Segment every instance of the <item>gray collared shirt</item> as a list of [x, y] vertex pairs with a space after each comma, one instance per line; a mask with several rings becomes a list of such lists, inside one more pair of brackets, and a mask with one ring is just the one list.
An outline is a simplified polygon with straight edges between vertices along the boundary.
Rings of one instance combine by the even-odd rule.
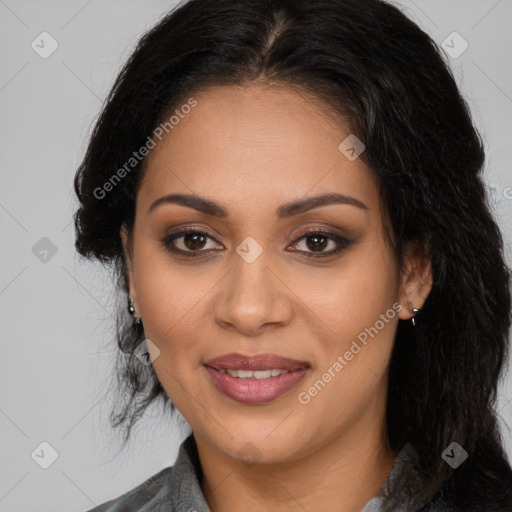
[[[195, 441], [192, 434], [182, 442], [174, 466], [165, 468], [133, 489], [118, 497], [96, 507], [87, 512], [211, 512], [200, 487], [201, 470]], [[387, 481], [378, 495], [369, 500], [360, 512], [383, 512], [382, 506], [384, 499], [383, 490], [394, 483], [398, 470], [405, 464], [413, 462], [416, 455], [415, 451], [411, 444], [406, 444], [398, 453]], [[409, 496], [404, 495], [397, 498], [391, 509], [395, 512], [427, 512], [447, 511], [452, 510], [439, 498], [433, 498], [414, 511], [409, 506]]]

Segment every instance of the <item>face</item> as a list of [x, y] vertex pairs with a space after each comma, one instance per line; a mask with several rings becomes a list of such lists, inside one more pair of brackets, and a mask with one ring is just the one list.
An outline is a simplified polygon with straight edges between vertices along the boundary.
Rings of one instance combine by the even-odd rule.
[[[130, 239], [122, 232], [124, 243], [129, 239], [128, 272], [131, 296], [143, 323], [155, 370], [167, 394], [192, 427], [196, 437], [223, 455], [240, 460], [248, 456], [269, 463], [293, 460], [341, 438], [355, 442], [381, 426], [385, 410], [388, 363], [399, 318], [411, 318], [404, 295], [415, 286], [399, 270], [383, 235], [383, 219], [376, 175], [358, 158], [349, 158], [338, 148], [351, 132], [339, 118], [331, 117], [320, 102], [287, 88], [252, 85], [246, 88], [214, 87], [193, 96], [197, 103], [148, 154], [145, 175], [137, 196], [135, 225]], [[193, 202], [161, 198], [177, 194], [192, 196]], [[311, 201], [330, 194], [329, 201]]]

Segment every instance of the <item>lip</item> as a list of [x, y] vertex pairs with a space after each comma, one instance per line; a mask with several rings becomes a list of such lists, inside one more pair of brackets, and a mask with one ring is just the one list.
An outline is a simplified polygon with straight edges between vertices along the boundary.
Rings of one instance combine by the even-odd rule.
[[[307, 362], [283, 357], [273, 354], [261, 354], [249, 356], [234, 353], [223, 355], [208, 361], [203, 365], [210, 376], [213, 384], [219, 391], [229, 398], [243, 404], [260, 404], [272, 401], [285, 394], [295, 387], [306, 375], [311, 367]], [[248, 378], [244, 379], [233, 377], [221, 371], [226, 369], [252, 371], [276, 369], [289, 371], [288, 373], [265, 379]]]
[[271, 353], [257, 354], [248, 356], [240, 353], [232, 353], [217, 357], [206, 362], [205, 366], [213, 368], [217, 370], [226, 369], [230, 369], [234, 370], [239, 369], [251, 371], [265, 370], [274, 369], [287, 370], [291, 372], [300, 369], [306, 369], [310, 366], [307, 362], [283, 357]]

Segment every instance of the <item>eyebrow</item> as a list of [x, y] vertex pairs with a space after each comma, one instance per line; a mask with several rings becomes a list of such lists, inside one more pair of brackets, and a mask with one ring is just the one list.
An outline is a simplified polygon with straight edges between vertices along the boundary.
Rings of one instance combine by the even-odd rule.
[[[279, 218], [283, 219], [292, 217], [318, 207], [336, 204], [343, 204], [350, 205], [365, 210], [370, 209], [361, 201], [352, 197], [337, 193], [327, 193], [324, 194], [297, 200], [279, 206], [275, 211], [275, 215]], [[227, 209], [215, 202], [195, 195], [176, 193], [166, 195], [155, 200], [149, 207], [148, 212], [149, 213], [159, 206], [166, 204], [177, 204], [191, 208], [207, 215], [222, 218], [230, 217]]]

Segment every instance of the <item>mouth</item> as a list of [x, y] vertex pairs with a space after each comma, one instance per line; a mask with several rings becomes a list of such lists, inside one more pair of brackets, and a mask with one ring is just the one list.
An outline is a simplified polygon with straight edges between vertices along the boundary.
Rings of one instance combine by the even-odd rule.
[[305, 376], [310, 369], [309, 363], [279, 356], [274, 354], [262, 354], [249, 356], [235, 353], [221, 356], [210, 360], [203, 364], [210, 376], [211, 381], [217, 390], [229, 398], [243, 404], [258, 404], [270, 402], [292, 390]]

